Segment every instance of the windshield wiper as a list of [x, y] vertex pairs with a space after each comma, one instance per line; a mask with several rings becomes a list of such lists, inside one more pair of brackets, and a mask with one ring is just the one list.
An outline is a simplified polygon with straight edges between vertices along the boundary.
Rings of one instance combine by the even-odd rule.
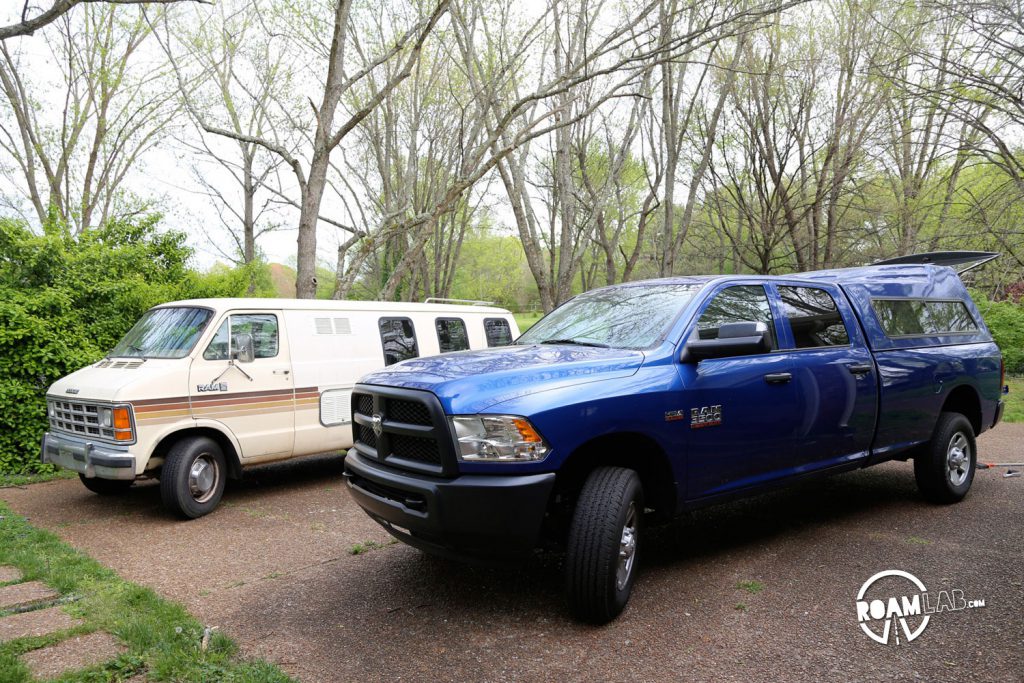
[[540, 344], [549, 344], [553, 345], [560, 344], [575, 345], [602, 348], [610, 348], [610, 345], [604, 343], [587, 341], [583, 340], [566, 338], [567, 339], [551, 339], [540, 342]]

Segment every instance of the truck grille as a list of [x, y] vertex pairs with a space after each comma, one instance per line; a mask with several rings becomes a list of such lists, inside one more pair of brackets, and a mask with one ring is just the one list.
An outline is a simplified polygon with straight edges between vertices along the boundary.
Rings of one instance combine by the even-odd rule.
[[49, 401], [52, 408], [52, 414], [49, 419], [50, 426], [52, 430], [85, 436], [90, 436], [102, 439], [114, 440], [114, 428], [101, 427], [99, 423], [99, 406], [91, 404], [63, 401]]
[[[393, 388], [357, 386], [353, 393], [354, 448], [362, 456], [396, 468], [439, 475], [454, 473], [454, 454], [447, 420], [436, 397], [426, 392]], [[374, 423], [379, 419], [378, 432], [374, 428]]]

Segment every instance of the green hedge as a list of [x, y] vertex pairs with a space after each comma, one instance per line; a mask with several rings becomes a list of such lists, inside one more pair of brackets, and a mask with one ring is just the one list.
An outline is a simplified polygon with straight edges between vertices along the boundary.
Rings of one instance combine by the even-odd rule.
[[74, 237], [61, 227], [48, 227], [41, 236], [21, 222], [0, 218], [0, 473], [23, 474], [41, 470], [38, 458], [41, 435], [46, 430], [45, 391], [57, 379], [101, 358], [148, 307], [171, 300], [204, 296], [239, 296], [249, 287], [250, 273], [244, 270], [224, 270], [202, 277], [188, 268], [191, 252], [182, 233], [158, 231], [158, 216], [150, 216], [137, 222], [115, 222]]
[[972, 293], [976, 303], [985, 321], [1002, 352], [1007, 373], [1014, 374], [1024, 374], [1024, 305], [1011, 302], [997, 302], [989, 301], [982, 296]]

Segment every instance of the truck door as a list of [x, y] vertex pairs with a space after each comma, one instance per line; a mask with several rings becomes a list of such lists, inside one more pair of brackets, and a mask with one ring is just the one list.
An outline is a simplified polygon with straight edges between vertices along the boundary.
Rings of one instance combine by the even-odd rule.
[[801, 421], [794, 436], [793, 449], [798, 456], [797, 466], [804, 470], [844, 464], [867, 457], [874, 433], [877, 404], [877, 375], [872, 356], [849, 304], [842, 293], [833, 285], [772, 283], [783, 320], [782, 354], [791, 361], [793, 368], [793, 387], [796, 391], [792, 409]]
[[770, 331], [772, 350], [754, 355], [709, 359], [679, 365], [684, 389], [681, 395], [689, 422], [687, 437], [687, 497], [692, 500], [762, 484], [784, 475], [798, 464], [800, 456], [793, 452], [793, 437], [798, 431], [803, 417], [794, 409], [798, 402], [791, 356], [778, 353], [778, 332], [765, 287], [761, 284], [728, 286], [714, 294], [704, 306], [687, 338], [715, 339], [722, 324], [736, 322], [764, 322]]
[[[242, 460], [271, 459], [275, 456], [290, 454], [294, 443], [294, 396], [293, 377], [287, 341], [279, 312], [234, 312], [224, 317], [206, 349], [193, 360], [190, 370], [190, 399], [192, 416], [197, 419], [215, 420], [227, 427], [240, 443]], [[244, 347], [251, 342], [252, 358], [248, 360]]]

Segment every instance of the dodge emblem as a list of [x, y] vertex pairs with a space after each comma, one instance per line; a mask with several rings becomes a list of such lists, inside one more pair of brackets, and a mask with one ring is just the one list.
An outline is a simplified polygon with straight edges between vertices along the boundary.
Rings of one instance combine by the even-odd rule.
[[379, 438], [383, 434], [382, 416], [379, 414], [374, 414], [371, 418], [372, 428], [375, 435]]

